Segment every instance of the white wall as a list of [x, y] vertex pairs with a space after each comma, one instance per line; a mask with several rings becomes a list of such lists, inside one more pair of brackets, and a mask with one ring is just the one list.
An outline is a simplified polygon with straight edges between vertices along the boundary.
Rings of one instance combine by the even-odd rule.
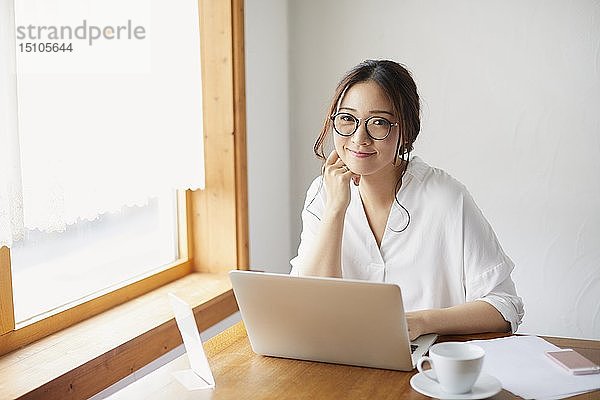
[[423, 107], [423, 126], [415, 151], [432, 165], [441, 167], [465, 183], [490, 221], [506, 251], [516, 263], [514, 278], [526, 307], [526, 316], [520, 332], [600, 339], [600, 1], [496, 0], [412, 1], [356, 0], [337, 1], [305, 0], [289, 2], [290, 56], [290, 114], [291, 250], [295, 253], [301, 228], [299, 215], [307, 186], [320, 168], [312, 155], [312, 145], [325, 114], [325, 109], [337, 81], [346, 70], [365, 58], [389, 58], [403, 63], [412, 70], [421, 94]]
[[246, 93], [247, 101], [248, 182], [250, 239], [250, 262], [252, 269], [263, 270], [274, 272], [288, 272], [291, 251], [290, 244], [290, 172], [288, 64], [288, 41], [287, 2], [278, 0], [247, 0], [245, 6]]
[[335, 84], [345, 71], [365, 58], [388, 58], [403, 62], [413, 71], [423, 102], [423, 128], [415, 150], [427, 161], [448, 171], [467, 185], [495, 229], [506, 251], [517, 265], [514, 275], [519, 293], [524, 297], [527, 315], [520, 331], [544, 334], [600, 338], [600, 132], [600, 3], [592, 1], [493, 1], [459, 0], [451, 1], [305, 1], [246, 0], [246, 58], [251, 266], [284, 273], [297, 247], [301, 227], [299, 218], [306, 187], [320, 167], [311, 152]]

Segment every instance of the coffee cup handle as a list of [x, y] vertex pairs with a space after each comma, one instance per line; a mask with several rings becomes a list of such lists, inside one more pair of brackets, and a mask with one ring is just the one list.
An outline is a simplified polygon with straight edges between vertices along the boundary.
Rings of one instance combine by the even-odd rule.
[[436, 383], [440, 383], [437, 379], [432, 376], [428, 374], [428, 371], [423, 369], [422, 367], [425, 362], [429, 362], [432, 371], [434, 368], [434, 364], [431, 358], [426, 356], [422, 356], [418, 361], [417, 364], [417, 368], [419, 372], [423, 374], [423, 376], [432, 381]]

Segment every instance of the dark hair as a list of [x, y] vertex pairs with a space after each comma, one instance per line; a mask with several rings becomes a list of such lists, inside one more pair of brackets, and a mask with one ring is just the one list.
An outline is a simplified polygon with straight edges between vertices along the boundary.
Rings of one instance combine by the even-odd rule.
[[[313, 147], [314, 152], [323, 162], [326, 158], [324, 151], [325, 140], [332, 130], [331, 116], [336, 112], [341, 99], [348, 89], [355, 84], [371, 80], [378, 84], [387, 96], [392, 105], [393, 112], [399, 120], [400, 132], [396, 146], [394, 163], [398, 162], [398, 157], [406, 164], [410, 158], [410, 153], [413, 149], [413, 144], [420, 131], [420, 103], [416, 85], [409, 71], [401, 64], [388, 60], [365, 60], [346, 73], [338, 84], [324, 122], [323, 127]], [[411, 219], [409, 211], [398, 201], [397, 194], [402, 184], [405, 169], [404, 167], [394, 189], [394, 196], [396, 203], [407, 213], [407, 223], [401, 230], [396, 230], [390, 227], [392, 231], [399, 233], [407, 229]], [[308, 209], [316, 197], [313, 198], [305, 209], [319, 219], [321, 219]], [[321, 190], [323, 183], [322, 179], [317, 193]]]
[[332, 130], [331, 116], [336, 112], [340, 100], [350, 87], [356, 84], [370, 80], [375, 81], [386, 94], [392, 105], [394, 114], [400, 119], [400, 133], [396, 149], [396, 157], [400, 156], [404, 159], [403, 154], [409, 154], [420, 130], [420, 104], [416, 85], [409, 71], [401, 64], [388, 60], [365, 60], [346, 73], [338, 84], [323, 125], [321, 132], [314, 145], [314, 152], [318, 158], [325, 160], [324, 147], [326, 138]]

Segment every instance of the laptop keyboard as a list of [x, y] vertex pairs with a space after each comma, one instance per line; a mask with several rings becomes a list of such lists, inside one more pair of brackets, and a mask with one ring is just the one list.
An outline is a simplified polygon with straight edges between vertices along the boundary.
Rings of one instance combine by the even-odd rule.
[[411, 349], [411, 354], [415, 352], [414, 351], [418, 348], [418, 345], [412, 344], [410, 345]]

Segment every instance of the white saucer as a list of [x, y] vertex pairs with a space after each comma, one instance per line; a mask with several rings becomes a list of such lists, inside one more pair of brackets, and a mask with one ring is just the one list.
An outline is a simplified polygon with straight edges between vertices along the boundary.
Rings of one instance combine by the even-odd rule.
[[433, 398], [453, 400], [461, 400], [482, 399], [491, 397], [500, 392], [502, 388], [501, 383], [493, 376], [483, 373], [479, 377], [472, 388], [470, 392], [462, 394], [450, 394], [443, 392], [439, 384], [424, 377], [422, 373], [418, 373], [411, 378], [410, 383], [413, 389], [420, 393]]

